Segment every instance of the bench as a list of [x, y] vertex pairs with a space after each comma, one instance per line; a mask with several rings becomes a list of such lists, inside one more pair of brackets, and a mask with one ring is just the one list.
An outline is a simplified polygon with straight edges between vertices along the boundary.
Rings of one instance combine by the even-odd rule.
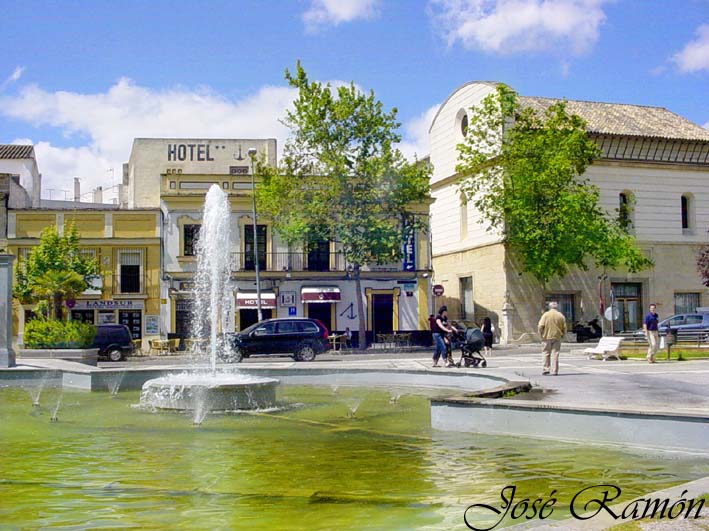
[[617, 336], [609, 336], [600, 338], [598, 345], [592, 348], [587, 348], [583, 351], [588, 354], [588, 359], [597, 359], [599, 355], [604, 361], [612, 357], [618, 360], [620, 359], [618, 352], [620, 345], [624, 338]]

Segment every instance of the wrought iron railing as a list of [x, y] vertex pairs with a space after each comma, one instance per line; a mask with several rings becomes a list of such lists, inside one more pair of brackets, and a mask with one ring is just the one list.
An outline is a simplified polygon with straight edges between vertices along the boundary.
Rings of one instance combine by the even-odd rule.
[[[262, 253], [259, 257], [259, 270], [264, 271], [324, 271], [346, 271], [346, 266], [344, 255], [340, 252], [317, 252], [313, 253], [301, 252], [273, 252], [271, 253]], [[253, 253], [235, 252], [231, 253], [232, 261], [232, 271], [255, 271], [255, 262]]]

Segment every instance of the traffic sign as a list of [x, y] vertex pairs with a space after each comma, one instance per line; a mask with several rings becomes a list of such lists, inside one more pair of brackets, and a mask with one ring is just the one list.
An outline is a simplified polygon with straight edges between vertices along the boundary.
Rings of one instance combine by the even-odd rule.
[[433, 286], [432, 291], [434, 296], [442, 296], [444, 293], [444, 289], [443, 285], [438, 284]]

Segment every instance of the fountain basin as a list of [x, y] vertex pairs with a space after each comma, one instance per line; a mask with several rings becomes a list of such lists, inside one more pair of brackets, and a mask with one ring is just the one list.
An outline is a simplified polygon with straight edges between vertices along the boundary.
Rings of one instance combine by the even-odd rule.
[[166, 376], [146, 381], [143, 386], [140, 399], [141, 405], [160, 409], [183, 410], [224, 411], [265, 409], [276, 406], [276, 389], [279, 383], [276, 379], [256, 377], [242, 374], [230, 375], [225, 374], [209, 375], [194, 373]]

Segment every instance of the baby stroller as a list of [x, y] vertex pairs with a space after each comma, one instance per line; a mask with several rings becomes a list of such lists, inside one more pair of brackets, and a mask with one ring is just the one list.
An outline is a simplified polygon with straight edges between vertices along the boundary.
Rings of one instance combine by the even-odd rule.
[[475, 326], [465, 329], [464, 338], [460, 343], [461, 353], [461, 358], [457, 364], [457, 367], [480, 367], [485, 368], [488, 362], [480, 351], [484, 345], [484, 338], [481, 330]]

